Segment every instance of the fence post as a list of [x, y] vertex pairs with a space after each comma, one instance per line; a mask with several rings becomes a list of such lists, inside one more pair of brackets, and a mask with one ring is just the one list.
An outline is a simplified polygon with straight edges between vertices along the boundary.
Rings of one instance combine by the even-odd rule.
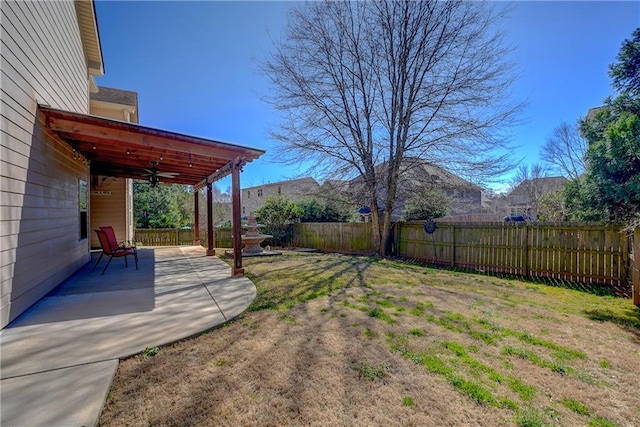
[[636, 226], [634, 230], [633, 245], [633, 251], [632, 280], [632, 293], [633, 301], [634, 305], [640, 307], [640, 226]]
[[633, 240], [632, 234], [634, 230], [626, 230], [621, 233], [620, 261], [619, 282], [622, 287], [628, 287], [632, 289], [633, 283], [631, 275], [633, 270], [633, 260], [631, 259], [632, 253], [630, 250], [630, 245]]
[[524, 266], [523, 264], [524, 269], [524, 273], [525, 277], [530, 277], [531, 275], [530, 267], [529, 252], [529, 245], [530, 247], [529, 240], [529, 228], [530, 228], [529, 224], [526, 224], [524, 228]]
[[456, 267], [455, 258], [456, 253], [455, 248], [456, 250], [455, 241], [455, 225], [451, 223], [451, 232], [450, 230], [451, 236], [451, 267]]
[[401, 225], [400, 222], [396, 222], [393, 226], [394, 232], [394, 247], [392, 251], [392, 256], [399, 256], [400, 254], [399, 246], [400, 240], [400, 229]]

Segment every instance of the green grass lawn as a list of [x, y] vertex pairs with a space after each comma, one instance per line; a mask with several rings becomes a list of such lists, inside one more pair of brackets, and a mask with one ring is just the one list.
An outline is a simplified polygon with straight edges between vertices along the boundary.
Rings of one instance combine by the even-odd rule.
[[[627, 299], [595, 295], [569, 289], [504, 278], [434, 269], [385, 259], [327, 254], [286, 252], [280, 257], [244, 259], [246, 274], [256, 285], [257, 297], [243, 317], [225, 327], [163, 349], [155, 357], [135, 357], [122, 363], [100, 424], [139, 423], [121, 415], [135, 412], [139, 422], [162, 425], [177, 421], [167, 414], [158, 419], [157, 407], [182, 407], [181, 417], [188, 413], [194, 425], [225, 419], [228, 425], [263, 423], [275, 425], [325, 424], [330, 425], [508, 425], [525, 426], [566, 425], [611, 426], [640, 425], [640, 310]], [[137, 390], [143, 402], [127, 403], [125, 390], [130, 390], [133, 384], [140, 384]], [[220, 383], [234, 384], [233, 391], [218, 389]], [[182, 389], [191, 391], [182, 400], [177, 397]], [[185, 353], [198, 362], [185, 364]], [[169, 378], [159, 372], [174, 372]]]

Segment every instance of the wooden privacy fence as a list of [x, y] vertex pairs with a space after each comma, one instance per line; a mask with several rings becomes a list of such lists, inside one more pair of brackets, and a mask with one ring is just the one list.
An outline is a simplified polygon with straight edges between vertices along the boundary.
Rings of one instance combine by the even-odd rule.
[[299, 223], [293, 225], [293, 239], [292, 244], [297, 247], [312, 248], [330, 252], [337, 252], [355, 254], [375, 253], [373, 241], [373, 236], [371, 224], [365, 223]]
[[544, 277], [584, 283], [608, 285], [618, 289], [629, 289], [630, 271], [629, 247], [626, 233], [619, 231], [621, 227], [577, 224], [567, 225], [531, 224], [524, 225], [500, 224], [439, 224], [437, 229], [431, 236], [425, 232], [421, 223], [403, 223], [396, 226], [396, 247], [398, 256], [418, 259], [441, 265], [532, 277]]
[[[421, 260], [433, 264], [530, 277], [544, 277], [590, 284], [606, 285], [620, 291], [629, 293], [634, 262], [630, 258], [630, 248], [628, 234], [620, 231], [620, 227], [584, 224], [531, 224], [521, 225], [498, 223], [440, 223], [433, 234], [426, 234], [421, 223], [395, 223], [393, 255]], [[295, 246], [315, 248], [320, 250], [359, 254], [368, 254], [374, 252], [371, 224], [353, 223], [303, 223], [294, 225], [293, 242]]]
[[[135, 229], [135, 240], [139, 245], [146, 246], [165, 246], [192, 245], [194, 238], [194, 229]], [[231, 240], [232, 230], [229, 228], [215, 228], [216, 243], [216, 247], [221, 248], [232, 248], [232, 238]], [[202, 245], [207, 245], [207, 237], [206, 232], [200, 232], [200, 240]]]
[[[215, 242], [215, 248], [233, 248], [233, 240], [232, 238], [233, 232], [232, 228], [214, 228]], [[200, 229], [200, 241], [202, 246], [207, 246], [207, 233], [206, 228], [204, 230]]]

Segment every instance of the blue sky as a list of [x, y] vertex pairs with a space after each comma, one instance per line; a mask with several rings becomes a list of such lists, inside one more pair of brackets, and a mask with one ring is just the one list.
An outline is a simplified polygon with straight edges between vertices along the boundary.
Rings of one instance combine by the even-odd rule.
[[[96, 79], [99, 85], [137, 91], [139, 96], [139, 116], [141, 124], [266, 149], [268, 154], [244, 167], [241, 184], [245, 187], [292, 178], [303, 172], [274, 163], [270, 157], [276, 143], [267, 138], [267, 127], [274, 124], [277, 116], [260, 98], [270, 90], [266, 77], [259, 75], [259, 65], [272, 49], [272, 39], [279, 39], [286, 29], [288, 8], [295, 2], [247, 1], [225, 2], [217, 1], [170, 2], [136, 1], [126, 2], [98, 0], [96, 6], [106, 76]], [[539, 2], [516, 2], [514, 9], [503, 25], [507, 38], [516, 48], [512, 55], [521, 76], [514, 87], [515, 96], [528, 101], [523, 124], [513, 130], [514, 157], [529, 164], [537, 162], [540, 147], [553, 129], [563, 121], [574, 122], [612, 93], [606, 67], [614, 60], [621, 44], [640, 23], [640, 2]], [[230, 184], [224, 179], [218, 186], [223, 190]]]

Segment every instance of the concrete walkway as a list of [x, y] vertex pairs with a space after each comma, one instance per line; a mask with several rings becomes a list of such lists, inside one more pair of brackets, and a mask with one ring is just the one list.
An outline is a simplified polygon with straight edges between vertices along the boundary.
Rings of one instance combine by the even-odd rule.
[[194, 246], [147, 249], [139, 249], [139, 271], [131, 261], [127, 270], [122, 259], [114, 259], [103, 277], [100, 268], [91, 273], [92, 263], [86, 266], [0, 332], [0, 426], [95, 426], [97, 422], [120, 358], [138, 353], [146, 348], [173, 342], [219, 325], [241, 314], [255, 298], [256, 288], [248, 278], [230, 278], [230, 267], [215, 257], [206, 257], [204, 248]]

